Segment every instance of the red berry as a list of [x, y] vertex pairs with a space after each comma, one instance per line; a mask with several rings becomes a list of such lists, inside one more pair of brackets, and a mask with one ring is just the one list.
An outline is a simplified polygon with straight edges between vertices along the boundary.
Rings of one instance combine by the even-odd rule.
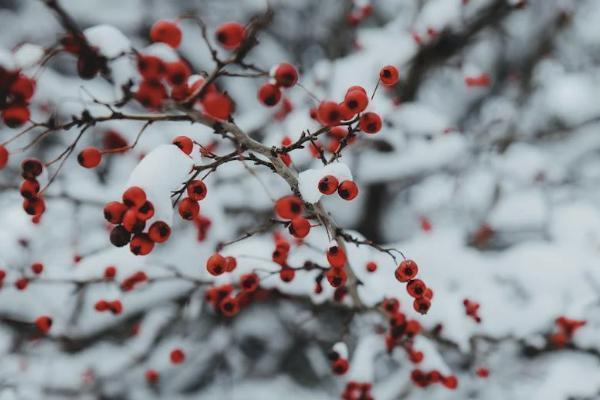
[[232, 272], [237, 266], [237, 262], [236, 258], [231, 256], [227, 256], [226, 258], [225, 256], [226, 264], [226, 268], [225, 266], [226, 272]]
[[40, 274], [43, 272], [44, 266], [42, 263], [36, 262], [38, 263], [33, 263], [31, 266], [31, 268], [34, 273], [39, 275]]
[[156, 370], [152, 369], [149, 369], [145, 371], [145, 378], [148, 383], [153, 384], [159, 381], [159, 374]]
[[282, 63], [277, 65], [272, 69], [271, 74], [278, 86], [289, 88], [295, 85], [298, 79], [298, 73], [295, 67], [288, 63]]
[[236, 22], [228, 22], [222, 24], [217, 28], [216, 33], [216, 39], [224, 48], [229, 49], [234, 49], [238, 47], [241, 43], [244, 38], [245, 30], [244, 26]]
[[28, 285], [29, 281], [27, 278], [23, 277], [18, 279], [15, 281], [15, 286], [17, 290], [21, 290], [21, 291], [26, 289]]
[[120, 300], [115, 300], [107, 304], [111, 312], [116, 315], [120, 314], [122, 312], [123, 308], [122, 304]]
[[173, 364], [180, 364], [184, 362], [185, 358], [185, 354], [183, 350], [178, 348], [175, 349], [170, 352], [170, 359]]
[[229, 295], [223, 298], [219, 304], [219, 309], [223, 315], [228, 317], [232, 317], [236, 315], [239, 311], [239, 303], [237, 299]]
[[215, 253], [209, 257], [206, 263], [206, 268], [208, 272], [212, 275], [216, 276], [220, 275], [226, 271], [227, 267], [227, 262], [226, 258], [219, 254]]
[[181, 217], [186, 220], [192, 220], [199, 215], [200, 207], [198, 202], [188, 197], [181, 200], [178, 206], [178, 211]]
[[377, 265], [376, 263], [371, 261], [367, 263], [366, 268], [368, 272], [375, 272], [377, 269]]
[[26, 102], [30, 100], [34, 93], [35, 89], [35, 80], [31, 79], [24, 75], [20, 74], [14, 82], [10, 86], [9, 90], [13, 97], [20, 102]]
[[0, 169], [4, 168], [7, 165], [9, 157], [9, 153], [5, 146], [1, 145], [0, 146]]
[[117, 270], [116, 269], [114, 266], [109, 266], [105, 268], [104, 274], [104, 278], [108, 280], [112, 280], [116, 275]]
[[426, 288], [426, 286], [422, 280], [418, 279], [414, 279], [409, 281], [406, 287], [407, 289], [408, 294], [412, 297], [417, 298], [422, 297], [425, 292]]
[[126, 190], [123, 194], [122, 199], [124, 204], [128, 207], [139, 207], [143, 205], [147, 200], [145, 191], [141, 188], [137, 186], [132, 186]]
[[349, 367], [349, 363], [347, 359], [343, 358], [339, 358], [333, 362], [332, 366], [332, 370], [335, 374], [339, 375], [343, 375], [344, 374], [348, 371]]
[[400, 303], [398, 299], [394, 298], [387, 298], [383, 300], [382, 306], [388, 314], [394, 314], [399, 311], [400, 305]]
[[327, 175], [320, 180], [318, 184], [318, 188], [320, 192], [326, 195], [328, 195], [332, 194], [337, 191], [339, 184], [338, 180], [335, 176], [331, 175]]
[[391, 65], [387, 65], [382, 68], [379, 75], [381, 83], [386, 86], [393, 86], [398, 82], [399, 78], [399, 74], [397, 68]]
[[173, 22], [165, 20], [158, 20], [152, 27], [150, 31], [150, 37], [153, 42], [160, 42], [165, 43], [174, 48], [179, 47], [182, 38], [182, 34], [180, 28]]
[[334, 138], [341, 140], [345, 138], [348, 134], [348, 129], [342, 126], [335, 126], [337, 127], [332, 127], [329, 131], [329, 135]]
[[228, 119], [233, 109], [233, 106], [230, 98], [222, 93], [214, 92], [210, 92], [205, 95], [202, 100], [203, 108], [206, 114], [215, 118], [220, 119]]
[[352, 110], [343, 102], [339, 104], [339, 108], [341, 116], [341, 120], [343, 121], [347, 121], [353, 119], [356, 113]]
[[477, 367], [476, 373], [479, 377], [483, 378], [487, 378], [489, 375], [489, 369], [483, 367], [479, 367], [478, 369]]
[[38, 181], [34, 179], [25, 179], [22, 183], [20, 187], [20, 193], [23, 198], [30, 199], [36, 197], [39, 192], [40, 188], [40, 185]]
[[42, 173], [43, 169], [43, 165], [40, 160], [30, 158], [22, 161], [21, 166], [22, 174], [23, 178], [28, 179], [34, 179]]
[[304, 207], [303, 203], [301, 199], [294, 195], [290, 195], [281, 198], [276, 201], [275, 206], [275, 211], [278, 216], [285, 219], [292, 219], [301, 215]]
[[280, 101], [281, 97], [281, 92], [278, 86], [270, 83], [264, 83], [259, 89], [257, 96], [260, 103], [268, 107], [274, 106]]
[[145, 222], [138, 218], [138, 214], [136, 208], [129, 208], [125, 213], [123, 217], [122, 225], [128, 232], [135, 233], [139, 233], [143, 231], [145, 227]]
[[326, 277], [331, 286], [335, 288], [342, 287], [345, 285], [347, 279], [347, 275], [343, 268], [329, 268], [325, 274]]
[[431, 306], [431, 301], [425, 297], [419, 297], [421, 298], [416, 298], [413, 302], [413, 309], [421, 314], [426, 314]]
[[166, 72], [166, 68], [165, 64], [161, 58], [151, 55], [138, 55], [137, 65], [138, 69], [144, 80], [151, 81], [157, 81], [161, 79]]
[[188, 79], [192, 72], [188, 64], [183, 61], [179, 60], [178, 61], [172, 62], [166, 64], [166, 73], [168, 81], [173, 85], [176, 86], [182, 85], [187, 82]]
[[171, 233], [171, 229], [168, 224], [163, 221], [155, 221], [150, 227], [148, 231], [149, 238], [154, 242], [158, 243], [162, 243], [168, 240]]
[[29, 110], [26, 106], [16, 105], [12, 105], [2, 110], [2, 117], [4, 122], [8, 127], [12, 128], [16, 128], [23, 125], [29, 120], [30, 116]]
[[127, 210], [127, 206], [122, 203], [115, 201], [113, 201], [106, 204], [104, 208], [104, 218], [109, 222], [113, 224], [121, 224], [124, 215]]
[[135, 255], [141, 255], [141, 256], [149, 254], [154, 248], [154, 243], [149, 237], [146, 233], [138, 233], [133, 236], [130, 243], [130, 248], [131, 252]]
[[284, 282], [291, 282], [295, 277], [295, 270], [291, 268], [287, 267], [283, 267], [280, 271], [279, 273], [280, 279]]
[[345, 253], [338, 245], [333, 245], [328, 248], [326, 255], [329, 263], [332, 267], [337, 268], [343, 268], [346, 264], [347, 258]]
[[302, 238], [306, 237], [309, 233], [311, 228], [310, 222], [306, 218], [302, 217], [297, 217], [292, 219], [289, 226], [289, 230], [290, 234], [297, 238]]
[[369, 100], [367, 95], [362, 91], [358, 90], [354, 90], [346, 93], [344, 100], [344, 105], [354, 114], [360, 113], [365, 110], [368, 104]]
[[98, 300], [100, 301], [96, 302], [94, 307], [96, 311], [101, 312], [105, 311], [109, 309], [110, 305], [106, 300]]
[[50, 329], [52, 325], [52, 320], [53, 319], [48, 316], [40, 316], [35, 320], [35, 324], [38, 329], [43, 333], [47, 333]]
[[458, 384], [458, 381], [456, 377], [452, 375], [450, 376], [449, 376], [442, 378], [442, 384], [447, 388], [452, 390], [457, 388]]
[[193, 140], [186, 136], [177, 136], [177, 137], [173, 139], [172, 143], [178, 147], [185, 153], [189, 155], [192, 151], [193, 147]]
[[371, 134], [378, 133], [381, 129], [382, 125], [382, 121], [379, 115], [372, 112], [368, 112], [361, 115], [359, 123], [360, 129], [366, 133]]
[[153, 204], [149, 201], [146, 201], [143, 205], [138, 208], [137, 207], [137, 212], [136, 214], [138, 219], [142, 221], [146, 221], [153, 217], [155, 212]]
[[339, 124], [342, 117], [339, 106], [337, 103], [330, 101], [325, 101], [320, 104], [317, 111], [317, 115], [319, 120], [323, 125], [328, 126], [334, 126]]
[[34, 216], [38, 216], [42, 215], [45, 210], [45, 203], [42, 197], [34, 197], [30, 199], [25, 199], [23, 202], [23, 208], [27, 214]]
[[192, 180], [187, 186], [187, 193], [190, 198], [195, 201], [201, 201], [206, 197], [207, 193], [207, 188], [205, 184], [202, 180]]
[[78, 154], [77, 159], [80, 165], [86, 168], [93, 168], [99, 165], [101, 161], [102, 157], [102, 153], [98, 149], [94, 147], [88, 147], [83, 150]]
[[163, 101], [167, 96], [166, 90], [160, 81], [153, 81], [146, 80], [141, 83], [138, 88], [134, 95], [135, 99], [141, 103], [145, 107], [150, 109], [157, 110], [161, 108]]
[[395, 272], [395, 276], [398, 281], [403, 282], [407, 282], [412, 279], [415, 278], [418, 272], [418, 267], [416, 263], [412, 260], [408, 259], [401, 262], [397, 268]]
[[338, 193], [341, 198], [348, 201], [352, 200], [357, 197], [358, 193], [358, 187], [354, 181], [347, 180], [340, 183], [338, 187]]
[[104, 133], [103, 141], [103, 145], [105, 149], [110, 150], [119, 150], [118, 153], [127, 151], [128, 144], [127, 140], [120, 133], [113, 130], [109, 130]]
[[257, 274], [253, 273], [248, 273], [250, 274], [245, 274], [240, 277], [240, 286], [243, 291], [247, 292], [251, 292], [255, 291], [258, 287], [259, 283], [259, 278]]

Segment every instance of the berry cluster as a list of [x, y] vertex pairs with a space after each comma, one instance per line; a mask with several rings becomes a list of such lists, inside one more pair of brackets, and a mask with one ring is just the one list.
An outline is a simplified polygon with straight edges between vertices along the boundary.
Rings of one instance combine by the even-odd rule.
[[304, 205], [302, 201], [298, 196], [290, 195], [278, 199], [275, 203], [274, 209], [276, 214], [281, 218], [289, 221], [287, 225], [290, 234], [296, 238], [301, 239], [306, 237], [309, 233], [311, 229], [311, 225], [309, 220], [302, 216], [304, 209]]
[[425, 283], [421, 280], [416, 278], [418, 271], [418, 265], [413, 260], [407, 259], [401, 262], [395, 271], [395, 276], [397, 280], [406, 284], [406, 288], [409, 295], [414, 298], [413, 305], [414, 310], [422, 314], [426, 314], [431, 306], [431, 301], [433, 297], [433, 291], [425, 285]]
[[445, 376], [441, 374], [438, 370], [432, 370], [426, 372], [420, 369], [414, 369], [411, 373], [411, 378], [413, 382], [417, 387], [424, 388], [436, 383], [441, 384], [447, 388], [453, 390], [457, 388], [458, 384], [457, 378], [453, 375], [449, 375]]
[[472, 318], [478, 324], [482, 322], [482, 320], [478, 313], [479, 313], [480, 304], [471, 300], [467, 299], [464, 299], [463, 302], [464, 308], [465, 306], [465, 311], [466, 315]]
[[318, 188], [320, 192], [326, 195], [331, 195], [337, 191], [338, 195], [343, 199], [348, 201], [352, 200], [358, 196], [358, 186], [354, 181], [350, 180], [345, 180], [340, 183], [336, 177], [332, 175], [327, 175], [320, 180], [318, 184]]
[[231, 284], [225, 284], [209, 288], [205, 293], [205, 298], [208, 303], [212, 305], [215, 311], [226, 317], [232, 317], [239, 313], [240, 309], [248, 306], [254, 301], [263, 300], [269, 296], [269, 291], [264, 290], [259, 287], [259, 279], [256, 274], [251, 273], [240, 276], [239, 291]]
[[115, 315], [117, 315], [121, 313], [123, 309], [123, 308], [122, 304], [120, 300], [106, 301], [108, 300], [100, 300], [96, 302], [94, 307], [96, 311], [101, 312], [109, 311]]
[[[0, 110], [3, 122], [7, 126], [11, 128], [16, 128], [21, 126], [28, 121], [30, 117], [29, 102], [33, 96], [35, 91], [35, 81], [28, 77], [18, 70], [13, 71], [0, 67]], [[2, 150], [0, 150], [0, 168], [3, 168], [2, 158]]]
[[24, 160], [21, 164], [21, 174], [24, 179], [20, 186], [20, 193], [23, 198], [23, 208], [27, 214], [33, 216], [34, 222], [38, 222], [45, 210], [45, 202], [40, 190], [40, 184], [37, 178], [42, 174], [44, 166], [41, 161], [31, 158]]
[[[405, 314], [400, 311], [400, 301], [394, 298], [385, 298], [381, 305], [383, 310], [389, 318], [389, 329], [386, 338], [386, 347], [390, 353], [396, 346], [402, 345], [407, 350], [409, 354], [413, 352], [411, 342], [415, 336], [421, 332], [421, 325], [417, 320], [407, 319]], [[422, 352], [421, 354], [421, 358], [413, 362], [420, 362], [422, 359]], [[418, 355], [414, 356], [418, 358]]]
[[273, 67], [270, 72], [271, 81], [265, 83], [259, 88], [257, 96], [260, 103], [268, 107], [272, 107], [279, 103], [282, 97], [281, 88], [289, 88], [294, 86], [298, 79], [298, 73], [296, 69], [293, 65], [286, 63], [282, 63]]
[[115, 225], [110, 232], [110, 242], [117, 247], [122, 247], [129, 244], [131, 252], [136, 255], [147, 255], [153, 250], [155, 243], [162, 243], [169, 239], [171, 229], [167, 223], [159, 220], [154, 222], [146, 229], [147, 222], [154, 216], [154, 205], [147, 199], [145, 191], [141, 188], [136, 186], [132, 186], [123, 193], [122, 202], [114, 201], [107, 203], [104, 208], [104, 217], [110, 223]]
[[341, 395], [341, 400], [374, 400], [372, 393], [371, 395], [372, 384], [368, 382], [349, 381]]
[[556, 328], [556, 332], [552, 334], [549, 339], [551, 344], [555, 347], [560, 348], [564, 347], [568, 343], [572, 340], [574, 334], [577, 330], [586, 325], [586, 320], [577, 320], [568, 318], [564, 316], [559, 316], [555, 321]]

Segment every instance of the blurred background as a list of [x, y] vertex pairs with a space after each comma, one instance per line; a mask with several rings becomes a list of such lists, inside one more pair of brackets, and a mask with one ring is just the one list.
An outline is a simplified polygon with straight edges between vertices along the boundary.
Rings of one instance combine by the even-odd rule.
[[[134, 150], [108, 158], [97, 170], [84, 170], [71, 158], [47, 196], [47, 212], [37, 225], [23, 212], [18, 191], [20, 162], [26, 155], [51, 160], [71, 142], [76, 132], [54, 133], [23, 153], [17, 151], [6, 169], [0, 171], [0, 265], [7, 274], [0, 295], [0, 399], [282, 399], [336, 399], [350, 380], [371, 384], [374, 399], [600, 400], [600, 156], [600, 3], [596, 0], [224, 0], [60, 0], [91, 42], [110, 54], [132, 47], [142, 51], [164, 51], [151, 44], [147, 33], [155, 20], [200, 16], [211, 34], [224, 21], [247, 22], [270, 7], [274, 14], [247, 61], [267, 70], [283, 61], [298, 67], [301, 86], [285, 92], [294, 108], [282, 118], [256, 102], [256, 92], [263, 80], [232, 77], [217, 82], [236, 101], [235, 122], [261, 143], [278, 146], [284, 137], [298, 138], [304, 129], [319, 129], [308, 113], [318, 99], [341, 99], [350, 85], [361, 85], [372, 94], [382, 65], [395, 65], [400, 71], [399, 85], [379, 89], [369, 107], [381, 115], [385, 124], [380, 134], [360, 137], [341, 157], [360, 186], [360, 195], [353, 203], [330, 197], [322, 201], [337, 223], [357, 236], [400, 250], [419, 264], [423, 278], [435, 293], [430, 312], [423, 317], [412, 311], [410, 297], [392, 276], [396, 265], [388, 255], [369, 247], [349, 246], [349, 261], [362, 283], [359, 292], [366, 304], [375, 305], [385, 297], [398, 297], [406, 313], [420, 322], [427, 334], [416, 337], [414, 347], [426, 357], [416, 366], [401, 348], [385, 352], [385, 322], [375, 313], [358, 313], [331, 301], [332, 287], [317, 295], [313, 290], [317, 271], [299, 271], [292, 285], [269, 275], [263, 285], [285, 295], [255, 303], [231, 320], [217, 314], [204, 302], [204, 289], [185, 281], [156, 279], [176, 271], [205, 279], [204, 263], [219, 242], [232, 240], [271, 217], [273, 200], [290, 192], [285, 183], [269, 171], [226, 165], [208, 178], [209, 195], [200, 212], [210, 223], [173, 222], [173, 239], [150, 256], [140, 258], [110, 246], [101, 210], [105, 202], [118, 198], [140, 158], [183, 134], [225, 153], [229, 147], [209, 129], [182, 122], [152, 124]], [[109, 102], [121, 98], [121, 84], [140, 82], [133, 61], [120, 57], [111, 64], [113, 79], [80, 80], [73, 56], [59, 53], [43, 67], [22, 68], [37, 80], [31, 120], [40, 122], [53, 114], [65, 120], [93, 106], [91, 96]], [[29, 43], [51, 49], [65, 32], [43, 0], [0, 0], [0, 66], [27, 57]], [[273, 234], [269, 231], [227, 249], [238, 258], [239, 273], [257, 269], [272, 271]], [[210, 72], [215, 65], [196, 23], [182, 19], [183, 42], [177, 53], [197, 72]], [[134, 121], [110, 121], [91, 128], [81, 145], [100, 145], [115, 131], [132, 143], [142, 124]], [[76, 283], [101, 277], [108, 265], [118, 266], [118, 282], [141, 269], [152, 279], [140, 289], [123, 293], [118, 285]], [[414, 367], [458, 376], [458, 387], [454, 392], [436, 384], [422, 390], [410, 382]], [[290, 261], [300, 265], [307, 259], [322, 259], [327, 236], [318, 231], [294, 250]], [[332, 375], [326, 353], [339, 341], [349, 348], [350, 372], [342, 378]], [[562, 316], [587, 322], [560, 346], [551, 339], [563, 328], [555, 320]], [[26, 275], [32, 262], [44, 262], [44, 275], [23, 292], [11, 284]], [[117, 316], [96, 313], [94, 303], [104, 299], [121, 299], [125, 311]], [[291, 154], [297, 172], [319, 166], [307, 149]], [[53, 331], [42, 339], [32, 323], [41, 314], [53, 316]], [[480, 324], [466, 314], [464, 299], [479, 303]], [[185, 349], [186, 363], [173, 366], [168, 359], [173, 348]], [[32, 141], [35, 130], [11, 144], [16, 150]], [[18, 132], [0, 124], [0, 143]], [[151, 368], [161, 375], [157, 383], [148, 384], [145, 374]], [[379, 264], [375, 274], [365, 271], [368, 260]], [[144, 112], [138, 104], [127, 104], [127, 111]], [[219, 285], [238, 276], [215, 279]]]

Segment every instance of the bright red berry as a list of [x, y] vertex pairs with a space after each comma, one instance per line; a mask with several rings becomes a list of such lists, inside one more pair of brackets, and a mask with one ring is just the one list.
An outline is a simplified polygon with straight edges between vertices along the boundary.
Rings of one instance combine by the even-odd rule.
[[328, 126], [334, 126], [339, 124], [342, 117], [339, 106], [337, 103], [330, 101], [325, 101], [320, 104], [317, 111], [317, 115], [319, 120], [323, 125]]
[[199, 201], [203, 200], [207, 194], [207, 188], [205, 184], [202, 180], [193, 180], [188, 184], [187, 189], [187, 194], [192, 200]]
[[136, 211], [137, 218], [141, 220], [142, 221], [146, 221], [153, 217], [155, 212], [153, 204], [149, 201], [147, 201], [139, 207], [137, 209], [137, 213]]
[[160, 243], [167, 241], [171, 233], [171, 229], [167, 223], [163, 221], [155, 221], [150, 227], [148, 231], [148, 236], [153, 242]]
[[332, 194], [337, 191], [339, 184], [338, 180], [335, 176], [331, 175], [327, 175], [320, 180], [318, 184], [318, 188], [320, 192], [326, 195], [328, 195]]
[[147, 200], [145, 191], [141, 188], [137, 186], [132, 186], [126, 190], [123, 194], [122, 199], [124, 204], [128, 207], [139, 207], [143, 205]]
[[426, 286], [422, 280], [418, 279], [413, 279], [408, 282], [406, 287], [407, 289], [408, 294], [412, 297], [417, 298], [422, 297], [425, 292], [426, 288]]
[[154, 243], [149, 237], [146, 233], [139, 233], [134, 235], [130, 242], [130, 248], [131, 252], [135, 255], [141, 255], [141, 256], [149, 254], [154, 248]]
[[188, 64], [181, 60], [177, 61], [166, 63], [166, 73], [168, 81], [174, 86], [182, 85], [186, 83], [192, 72]]
[[48, 333], [52, 325], [52, 318], [49, 317], [44, 315], [39, 317], [35, 320], [35, 324], [39, 331], [43, 333]]
[[181, 217], [186, 220], [193, 220], [199, 214], [200, 208], [198, 202], [188, 197], [186, 197], [180, 201], [178, 207], [178, 211]]
[[291, 195], [280, 198], [276, 201], [275, 206], [275, 211], [278, 216], [285, 219], [292, 219], [301, 215], [303, 211], [304, 206], [302, 200], [296, 196]]
[[167, 44], [173, 48], [179, 47], [182, 38], [182, 34], [180, 28], [174, 22], [165, 20], [158, 20], [152, 27], [150, 31], [150, 37], [153, 42], [161, 42]]
[[257, 96], [259, 101], [264, 105], [268, 107], [274, 106], [280, 101], [281, 97], [281, 92], [278, 86], [270, 83], [265, 83], [259, 88]]
[[354, 90], [346, 93], [344, 100], [344, 105], [354, 114], [360, 113], [365, 110], [367, 106], [369, 101], [368, 97], [364, 91], [358, 90]]
[[93, 168], [99, 165], [102, 159], [102, 153], [97, 148], [93, 147], [88, 147], [83, 150], [78, 154], [77, 159], [80, 165], [86, 168]]
[[227, 262], [226, 258], [219, 254], [215, 253], [209, 257], [206, 263], [206, 268], [208, 272], [212, 275], [216, 276], [220, 275], [226, 271], [227, 266]]
[[398, 82], [399, 78], [399, 73], [396, 67], [391, 65], [387, 65], [382, 68], [379, 75], [381, 83], [386, 86], [393, 86]]
[[366, 266], [366, 270], [369, 272], [375, 272], [377, 269], [377, 264], [375, 262], [371, 261], [372, 262], [368, 262]]
[[310, 221], [303, 217], [297, 217], [292, 219], [289, 226], [289, 231], [294, 237], [299, 238], [304, 238], [309, 234], [311, 227]]
[[105, 268], [104, 274], [104, 278], [108, 280], [113, 280], [116, 275], [116, 271], [117, 273], [116, 267], [112, 266], [109, 266]]
[[412, 260], [408, 259], [409, 260], [404, 260], [400, 263], [395, 272], [396, 279], [401, 282], [407, 282], [412, 279], [415, 278], [418, 272], [418, 267], [416, 263]]
[[178, 147], [185, 153], [189, 155], [192, 151], [193, 147], [193, 140], [186, 136], [178, 136], [173, 139], [172, 143]]
[[179, 348], [175, 348], [177, 349], [172, 350], [170, 354], [170, 359], [173, 364], [180, 364], [184, 362], [185, 360], [185, 354], [183, 350]]
[[338, 193], [341, 198], [348, 201], [352, 200], [357, 197], [358, 193], [358, 187], [355, 182], [350, 180], [347, 180], [340, 183], [338, 187]]
[[359, 123], [359, 126], [362, 131], [369, 134], [373, 134], [379, 132], [382, 126], [382, 121], [379, 115], [372, 112], [368, 112], [361, 115]]
[[21, 126], [27, 122], [30, 117], [30, 113], [29, 109], [25, 106], [17, 105], [13, 105], [3, 109], [1, 113], [3, 121], [8, 127], [12, 128], [16, 128]]
[[115, 201], [113, 201], [106, 204], [104, 208], [104, 218], [109, 222], [113, 224], [121, 224], [124, 215], [127, 210], [127, 206], [125, 204]]
[[235, 22], [229, 22], [221, 24], [217, 29], [216, 32], [216, 38], [219, 43], [225, 48], [231, 50], [237, 48], [241, 44], [245, 34], [245, 29], [243, 25], [239, 23]]
[[346, 264], [347, 259], [344, 251], [338, 245], [333, 245], [328, 248], [326, 255], [329, 263], [332, 267], [337, 268], [343, 268]]
[[277, 65], [272, 69], [271, 74], [278, 86], [289, 88], [295, 85], [298, 79], [298, 73], [296, 69], [293, 65], [286, 63], [282, 63]]
[[233, 109], [233, 105], [231, 100], [228, 96], [221, 93], [215, 92], [210, 92], [205, 95], [202, 100], [203, 108], [206, 114], [215, 118], [220, 119], [228, 119]]

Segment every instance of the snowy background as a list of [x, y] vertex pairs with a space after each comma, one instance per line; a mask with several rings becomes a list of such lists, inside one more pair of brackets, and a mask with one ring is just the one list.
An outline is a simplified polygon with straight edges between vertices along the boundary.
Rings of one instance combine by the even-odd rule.
[[[376, 312], [353, 312], [348, 304], [331, 302], [334, 290], [325, 283], [321, 294], [312, 292], [318, 271], [297, 271], [294, 282], [282, 282], [272, 261], [273, 235], [269, 231], [227, 247], [222, 254], [237, 256], [238, 268], [215, 279], [206, 272], [205, 263], [218, 244], [257, 228], [272, 216], [273, 200], [290, 193], [287, 183], [264, 167], [228, 162], [206, 179], [209, 195], [201, 203], [201, 215], [212, 222], [200, 242], [198, 226], [173, 215], [169, 205], [158, 209], [173, 226], [172, 238], [145, 258], [111, 246], [101, 208], [133, 183], [165, 192], [186, 179], [191, 162], [204, 163], [196, 148], [194, 161], [182, 158], [170, 141], [183, 134], [223, 155], [232, 147], [209, 128], [187, 122], [158, 122], [149, 126], [132, 152], [107, 156], [96, 170], [83, 169], [72, 156], [46, 194], [46, 212], [36, 225], [23, 210], [18, 190], [20, 161], [27, 156], [51, 161], [74, 140], [77, 130], [55, 132], [21, 152], [41, 131], [34, 129], [6, 146], [12, 152], [8, 166], [0, 172], [0, 267], [7, 272], [0, 294], [0, 399], [153, 399], [336, 399], [350, 379], [373, 384], [374, 399], [592, 400], [600, 397], [600, 136], [600, 2], [596, 0], [373, 0], [371, 14], [354, 27], [347, 20], [367, 3], [337, 0], [272, 0], [274, 18], [247, 59], [265, 70], [280, 62], [297, 65], [302, 86], [321, 99], [341, 99], [350, 85], [362, 85], [372, 94], [382, 65], [393, 64], [400, 70], [400, 83], [392, 89], [380, 88], [368, 108], [381, 114], [385, 124], [380, 134], [360, 136], [341, 156], [360, 188], [359, 197], [350, 203], [333, 196], [321, 200], [339, 226], [356, 235], [399, 250], [419, 264], [421, 277], [434, 292], [431, 310], [424, 317], [414, 312], [404, 286], [393, 278], [396, 265], [389, 255], [370, 247], [348, 245], [350, 266], [361, 281], [358, 294], [368, 307], [387, 297], [398, 297], [403, 311], [420, 322], [428, 334], [418, 335], [413, 346], [426, 356], [416, 367], [399, 347], [390, 354], [385, 351], [385, 320]], [[35, 63], [37, 47], [50, 48], [65, 34], [52, 11], [38, 0], [0, 0], [0, 63], [20, 67], [38, 81], [31, 107], [33, 121], [44, 121], [51, 112], [66, 121], [85, 110], [105, 111], [90, 96], [108, 103], [122, 96], [120, 85], [139, 78], [133, 60], [121, 56], [111, 63], [113, 83], [99, 77], [85, 82], [77, 76], [74, 57], [60, 53], [41, 69]], [[148, 42], [148, 30], [155, 20], [188, 14], [201, 15], [211, 33], [224, 20], [246, 22], [267, 8], [265, 0], [61, 0], [62, 4], [107, 58], [132, 48], [176, 59], [174, 50]], [[235, 122], [263, 144], [278, 146], [286, 135], [295, 141], [304, 129], [319, 129], [308, 113], [317, 103], [299, 86], [284, 91], [294, 108], [285, 119], [273, 118], [276, 111], [257, 104], [256, 91], [264, 79], [224, 77], [217, 82], [236, 101]], [[241, 274], [256, 270], [265, 289], [275, 288], [288, 296], [256, 302], [231, 319], [218, 315], [204, 299], [205, 282], [237, 282]], [[196, 72], [212, 70], [213, 62], [196, 23], [183, 20], [183, 43], [178, 50]], [[308, 259], [323, 264], [328, 240], [323, 229], [313, 229], [303, 244], [293, 243], [289, 263], [299, 267]], [[86, 131], [77, 147], [102, 144], [107, 131], [115, 130], [132, 143], [144, 122], [107, 120]], [[421, 390], [409, 380], [414, 367], [458, 376], [455, 392], [437, 384]], [[588, 321], [563, 349], [547, 343], [559, 316]], [[338, 341], [347, 344], [351, 371], [341, 378], [332, 374], [326, 354]], [[306, 148], [291, 154], [297, 172], [322, 167]], [[119, 283], [139, 270], [151, 279], [130, 292], [120, 290]], [[99, 299], [122, 301], [121, 315], [94, 311]], [[33, 322], [39, 315], [51, 315], [54, 324], [48, 335], [40, 335]], [[480, 325], [465, 314], [464, 298], [480, 303]], [[168, 354], [176, 347], [185, 350], [185, 363], [172, 365]], [[15, 290], [13, 283], [25, 275], [32, 278], [26, 291]], [[108, 265], [118, 268], [115, 283], [101, 279]], [[158, 384], [147, 384], [144, 374], [150, 368], [160, 373]], [[31, 277], [30, 265], [41, 261], [45, 268], [40, 277]], [[19, 131], [0, 125], [0, 143]], [[133, 113], [146, 112], [133, 102], [124, 108]], [[376, 273], [365, 270], [369, 260], [379, 264]], [[489, 368], [489, 378], [478, 377], [477, 368]]]

